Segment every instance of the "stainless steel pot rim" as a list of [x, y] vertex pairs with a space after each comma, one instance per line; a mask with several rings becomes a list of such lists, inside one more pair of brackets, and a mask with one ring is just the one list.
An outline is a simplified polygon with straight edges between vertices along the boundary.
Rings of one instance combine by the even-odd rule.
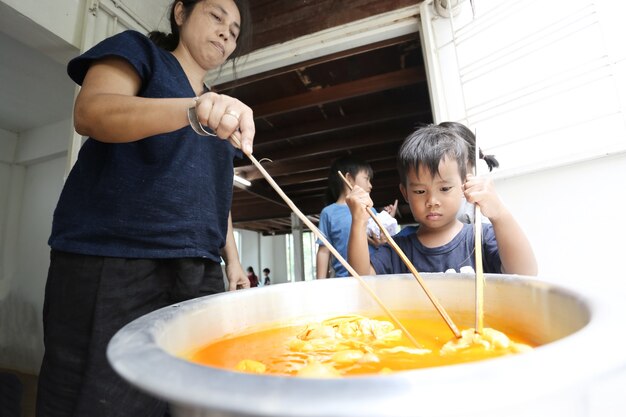
[[[617, 346], [606, 345], [601, 355], [589, 356], [614, 328], [616, 312], [625, 317], [623, 305], [619, 312], [606, 308], [606, 300], [597, 296], [592, 297], [529, 277], [486, 275], [488, 281], [504, 280], [513, 285], [529, 285], [561, 291], [581, 300], [588, 305], [594, 318], [588, 325], [570, 336], [540, 347], [531, 353], [466, 364], [401, 372], [386, 376], [356, 377], [347, 379], [325, 380], [245, 374], [197, 365], [171, 355], [157, 345], [155, 335], [172, 317], [199, 309], [209, 299], [234, 296], [227, 293], [200, 298], [164, 308], [137, 319], [118, 332], [109, 345], [107, 354], [114, 369], [127, 380], [144, 391], [173, 403], [202, 407], [236, 413], [270, 416], [287, 415], [293, 416], [328, 415], [338, 416], [359, 415], [363, 416], [388, 415], [453, 415], [472, 403], [473, 410], [490, 408], [545, 395], [603, 372], [620, 360], [626, 362]], [[359, 285], [354, 279], [291, 283], [285, 285]], [[244, 291], [238, 297], [255, 296], [256, 291], [281, 291], [281, 284], [268, 287]], [[485, 404], [475, 404], [475, 399], [483, 397], [489, 393]], [[457, 273], [453, 278], [467, 278]], [[407, 279], [400, 275], [390, 279]], [[182, 389], [171, 390], [172, 385]], [[574, 358], [584, 359], [573, 363]], [[314, 410], [305, 404], [314, 405]]]

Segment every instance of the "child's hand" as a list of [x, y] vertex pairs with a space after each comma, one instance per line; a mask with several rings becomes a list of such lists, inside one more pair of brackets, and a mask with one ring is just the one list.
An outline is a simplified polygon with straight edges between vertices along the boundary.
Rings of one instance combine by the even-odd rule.
[[489, 218], [492, 221], [502, 214], [506, 209], [496, 193], [495, 187], [492, 179], [487, 177], [478, 177], [468, 173], [464, 187], [464, 191], [465, 197], [468, 202], [476, 204], [480, 207], [482, 214]]
[[384, 210], [388, 212], [392, 218], [395, 217], [397, 210], [398, 204], [398, 200], [396, 199], [394, 203], [395, 204], [385, 206], [384, 209]]
[[368, 242], [376, 248], [388, 242], [386, 237], [383, 233], [379, 236], [372, 235], [368, 235]]
[[357, 185], [356, 184], [346, 197], [346, 202], [352, 214], [353, 220], [362, 222], [366, 222], [369, 216], [366, 211], [368, 207], [373, 207], [373, 202], [368, 194], [364, 189]]

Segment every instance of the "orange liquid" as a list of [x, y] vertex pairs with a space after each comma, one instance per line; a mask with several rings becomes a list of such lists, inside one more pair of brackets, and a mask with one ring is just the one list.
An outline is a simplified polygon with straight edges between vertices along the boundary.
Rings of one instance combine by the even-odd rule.
[[[282, 327], [278, 325], [269, 328], [244, 332], [219, 339], [183, 357], [198, 364], [234, 370], [239, 362], [246, 359], [257, 361], [266, 365], [265, 374], [282, 375], [295, 375], [311, 357], [307, 352], [292, 351], [288, 345], [304, 330], [305, 325], [290, 325]], [[343, 364], [331, 363], [345, 376], [351, 376], [367, 374], [376, 374], [382, 371], [398, 371], [455, 364], [482, 360], [511, 354], [511, 351], [473, 347], [450, 354], [440, 355], [440, 348], [447, 342], [455, 339], [446, 324], [441, 319], [430, 319], [400, 318], [402, 323], [423, 348], [431, 350], [429, 354], [417, 355], [403, 352], [382, 353], [374, 347], [375, 352], [380, 361], [375, 363], [353, 363]], [[335, 350], [315, 351], [314, 360], [327, 364]], [[392, 348], [396, 346], [404, 346], [408, 348], [415, 348], [404, 334], [400, 340], [385, 344], [384, 348]], [[507, 336], [513, 341], [531, 346], [533, 345], [508, 331]], [[388, 320], [381, 317], [376, 320]]]

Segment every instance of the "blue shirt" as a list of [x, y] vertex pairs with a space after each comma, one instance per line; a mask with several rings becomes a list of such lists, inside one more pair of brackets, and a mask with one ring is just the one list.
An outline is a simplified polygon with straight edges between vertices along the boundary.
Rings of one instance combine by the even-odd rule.
[[[201, 137], [188, 126], [175, 131], [157, 135], [133, 142], [117, 144], [105, 143], [89, 138], [81, 148], [78, 159], [65, 184], [54, 214], [50, 246], [57, 250], [90, 255], [133, 258], [203, 257], [219, 262], [227, 231], [227, 221], [232, 199], [233, 161], [238, 151], [228, 142], [215, 137]], [[159, 98], [194, 97], [195, 93], [178, 61], [171, 53], [158, 47], [144, 35], [134, 31], [126, 31], [103, 41], [68, 64], [68, 74], [78, 84], [82, 84], [88, 69], [94, 61], [107, 57], [119, 57], [129, 62], [141, 79], [140, 97]]]
[[[394, 236], [394, 240], [419, 272], [461, 272], [462, 267], [470, 267], [475, 271], [474, 238], [473, 225], [464, 224], [463, 229], [448, 243], [440, 247], [430, 248], [423, 245], [418, 239], [416, 233], [404, 236]], [[386, 244], [379, 247], [377, 251], [370, 255], [370, 261], [377, 274], [388, 274], [409, 273], [409, 270], [390, 245]], [[482, 224], [483, 268], [485, 273], [501, 273], [501, 262], [492, 224]]]
[[[347, 260], [347, 248], [352, 220], [350, 210], [346, 204], [334, 203], [325, 207], [320, 214], [319, 228], [331, 245]], [[344, 266], [333, 255], [331, 265], [337, 277], [345, 277], [351, 275]], [[369, 249], [371, 254], [375, 249], [370, 244]], [[324, 245], [319, 239], [317, 244]]]

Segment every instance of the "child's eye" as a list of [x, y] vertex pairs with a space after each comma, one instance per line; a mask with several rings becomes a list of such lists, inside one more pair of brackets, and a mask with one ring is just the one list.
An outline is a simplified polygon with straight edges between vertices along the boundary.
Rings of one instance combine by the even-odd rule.
[[425, 193], [425, 191], [423, 190], [413, 190], [413, 193], [416, 194], [420, 195]]
[[214, 13], [211, 13], [211, 16], [219, 22], [221, 22], [222, 21], [221, 16], [218, 15]]
[[450, 191], [453, 187], [449, 186], [451, 187], [442, 187], [441, 190], [442, 192], [446, 192]]

